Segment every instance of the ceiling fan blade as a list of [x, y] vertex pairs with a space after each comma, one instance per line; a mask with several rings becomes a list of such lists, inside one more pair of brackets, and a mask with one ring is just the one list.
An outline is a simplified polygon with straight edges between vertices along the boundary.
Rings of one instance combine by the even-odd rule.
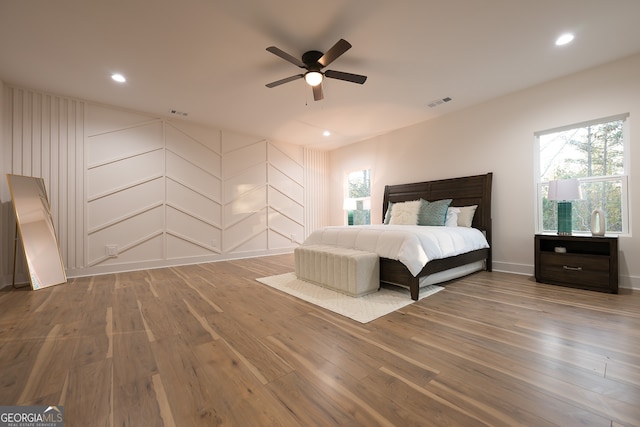
[[350, 43], [343, 39], [340, 39], [337, 43], [328, 50], [317, 62], [322, 65], [323, 68], [327, 66], [343, 54], [353, 46]]
[[293, 81], [299, 79], [303, 77], [303, 74], [300, 74], [292, 76], [266, 84], [267, 87], [271, 88]]
[[367, 76], [349, 73], [338, 71], [330, 70], [326, 70], [328, 71], [324, 72], [325, 77], [337, 79], [355, 83], [362, 84], [367, 80]]
[[305, 68], [306, 66], [301, 60], [289, 54], [274, 46], [269, 46], [271, 47], [266, 48], [266, 50], [293, 64], [301, 68]]
[[312, 87], [313, 89], [314, 100], [317, 101], [318, 101], [323, 99], [323, 92], [322, 85], [321, 83], [317, 85]]

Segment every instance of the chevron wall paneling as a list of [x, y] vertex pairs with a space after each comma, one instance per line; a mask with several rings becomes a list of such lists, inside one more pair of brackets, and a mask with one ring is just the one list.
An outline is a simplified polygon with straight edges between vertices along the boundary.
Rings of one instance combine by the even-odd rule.
[[[317, 209], [306, 209], [309, 200], [320, 201], [324, 195], [323, 178], [326, 155], [288, 144], [279, 144], [263, 139], [186, 122], [169, 120], [150, 115], [5, 85], [3, 89], [3, 123], [4, 127], [2, 172], [44, 177], [68, 277], [80, 275], [280, 253], [293, 250], [308, 234], [309, 211], [324, 210], [320, 202]], [[12, 250], [13, 230], [4, 218], [10, 216], [7, 183], [2, 186], [2, 249]], [[3, 261], [3, 278], [9, 266]], [[320, 160], [309, 163], [309, 155]], [[308, 162], [314, 170], [311, 175], [307, 169]], [[308, 180], [314, 188], [306, 188]]]
[[253, 252], [292, 249], [304, 238], [304, 205], [303, 164], [302, 151], [299, 147], [279, 146], [271, 142], [233, 135], [223, 134], [223, 144], [224, 216], [225, 220], [224, 235], [224, 253], [240, 254]]
[[166, 123], [166, 161], [167, 209], [166, 214], [167, 242], [167, 258], [174, 259], [220, 254], [222, 246], [222, 221], [220, 132], [216, 130], [197, 129], [183, 124]]
[[268, 213], [269, 245], [270, 249], [288, 248], [294, 245], [301, 243], [304, 238], [304, 207], [303, 203], [304, 197], [304, 171], [301, 162], [289, 156], [271, 143], [268, 147], [268, 199], [269, 209]]
[[[164, 225], [164, 160], [163, 123], [159, 120], [148, 120], [137, 124], [112, 122], [111, 130], [87, 136], [86, 148], [87, 154], [86, 186], [87, 216], [87, 265], [92, 266], [163, 260], [164, 254], [163, 241]], [[90, 118], [100, 122], [100, 111], [92, 111]], [[114, 119], [110, 113], [107, 118]]]
[[257, 140], [250, 137], [242, 137], [223, 132], [222, 138], [223, 156], [224, 224], [224, 238], [223, 247], [225, 253], [240, 254], [267, 250], [267, 179], [266, 164], [267, 157], [266, 148], [268, 143], [264, 140]]

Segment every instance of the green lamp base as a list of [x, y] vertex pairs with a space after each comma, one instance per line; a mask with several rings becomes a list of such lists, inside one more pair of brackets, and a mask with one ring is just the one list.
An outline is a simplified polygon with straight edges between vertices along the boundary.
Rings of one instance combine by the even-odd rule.
[[572, 235], [572, 203], [569, 201], [560, 201], [557, 203], [558, 213], [558, 235]]

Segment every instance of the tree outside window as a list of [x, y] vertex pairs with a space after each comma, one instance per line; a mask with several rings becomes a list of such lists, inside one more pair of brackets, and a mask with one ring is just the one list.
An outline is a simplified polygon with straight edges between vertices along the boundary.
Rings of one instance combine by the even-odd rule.
[[370, 224], [370, 205], [371, 187], [370, 170], [368, 169], [349, 173], [347, 181], [347, 197], [345, 203], [345, 209], [347, 212], [349, 225], [359, 225]]
[[616, 117], [537, 134], [539, 146], [539, 195], [540, 199], [539, 210], [539, 227], [544, 231], [556, 231], [557, 221], [557, 202], [548, 200], [548, 182], [552, 180], [567, 179], [579, 179], [583, 199], [573, 203], [572, 229], [577, 232], [590, 232], [591, 211], [598, 208], [604, 211], [607, 224], [607, 233], [622, 233], [627, 231], [626, 219], [627, 181], [625, 174], [625, 116]]

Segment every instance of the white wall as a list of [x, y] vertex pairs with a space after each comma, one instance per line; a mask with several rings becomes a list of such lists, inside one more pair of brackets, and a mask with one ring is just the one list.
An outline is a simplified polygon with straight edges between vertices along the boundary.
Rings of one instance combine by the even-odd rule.
[[[308, 215], [308, 211], [322, 211], [327, 154], [236, 132], [225, 131], [183, 121], [166, 119], [46, 93], [5, 85], [3, 103], [2, 175], [8, 173], [44, 177], [67, 274], [73, 276], [290, 252], [309, 233], [309, 227], [320, 226], [327, 216]], [[7, 184], [0, 183], [2, 209], [2, 284], [10, 283], [14, 223]], [[111, 256], [106, 250], [114, 246], [117, 256]]]
[[352, 171], [370, 167], [372, 171], [372, 221], [381, 221], [383, 185], [422, 181], [493, 172], [493, 269], [533, 275], [533, 235], [535, 231], [534, 208], [534, 132], [623, 113], [630, 113], [630, 171], [631, 235], [620, 237], [620, 286], [640, 289], [640, 264], [634, 261], [640, 258], [640, 235], [632, 233], [634, 224], [640, 224], [640, 200], [632, 194], [640, 189], [640, 174], [635, 173], [640, 167], [640, 135], [638, 131], [640, 112], [640, 54], [632, 57], [511, 94], [468, 109], [380, 136], [330, 152], [330, 224], [344, 224], [344, 214], [341, 210], [345, 175]]

